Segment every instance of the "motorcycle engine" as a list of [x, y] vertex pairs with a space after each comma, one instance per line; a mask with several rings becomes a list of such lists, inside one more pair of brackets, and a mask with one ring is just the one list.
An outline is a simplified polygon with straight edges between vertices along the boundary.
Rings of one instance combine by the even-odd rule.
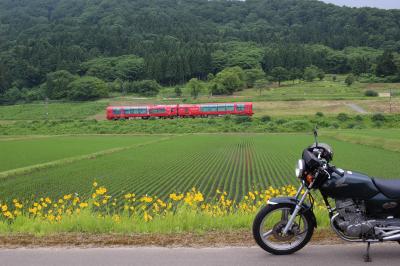
[[351, 199], [345, 199], [343, 200], [336, 200], [336, 208], [339, 214], [339, 215], [336, 221], [339, 228], [347, 235], [351, 237], [361, 237], [366, 235], [373, 234], [373, 229], [376, 224], [376, 220], [367, 220], [365, 214], [365, 204], [362, 202], [356, 202]]

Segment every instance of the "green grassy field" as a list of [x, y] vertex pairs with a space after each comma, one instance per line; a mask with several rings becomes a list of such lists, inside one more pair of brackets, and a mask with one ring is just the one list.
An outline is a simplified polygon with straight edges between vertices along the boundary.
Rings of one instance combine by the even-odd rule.
[[108, 101], [96, 101], [94, 102], [70, 103], [53, 103], [45, 104], [44, 102], [32, 104], [22, 104], [6, 106], [0, 106], [0, 120], [39, 120], [50, 119], [48, 120], [57, 119], [85, 119], [96, 114], [100, 112], [105, 112], [105, 109], [108, 104]]
[[[163, 197], [172, 192], [188, 191], [194, 186], [205, 194], [206, 198], [213, 198], [217, 189], [226, 191], [235, 199], [239, 199], [250, 190], [266, 188], [270, 185], [277, 187], [288, 184], [298, 184], [293, 175], [295, 162], [300, 156], [303, 148], [310, 144], [313, 140], [310, 135], [300, 134], [207, 134], [199, 135], [172, 136], [166, 139], [96, 157], [90, 157], [76, 161], [62, 163], [56, 166], [43, 168], [1, 179], [0, 184], [0, 193], [3, 199], [37, 197], [42, 195], [54, 197], [69, 193], [88, 194], [94, 179], [108, 187], [112, 195], [119, 196], [126, 191], [132, 191], [138, 194], [154, 194]], [[324, 137], [323, 140], [332, 145], [335, 151], [335, 164], [344, 168], [365, 172], [373, 176], [392, 178], [398, 177], [399, 169], [395, 168], [400, 159], [400, 153], [364, 145], [349, 143]], [[13, 165], [27, 165], [55, 158], [46, 154], [46, 151], [55, 153], [58, 157], [82, 154], [86, 151], [90, 152], [120, 145], [144, 142], [148, 137], [136, 136], [117, 137], [113, 136], [105, 136], [98, 139], [94, 138], [91, 146], [84, 149], [74, 149], [74, 147], [84, 146], [89, 137], [69, 137], [57, 144], [58, 137], [34, 140], [45, 144], [40, 157], [29, 156], [24, 163], [14, 162]], [[21, 151], [26, 143], [27, 153], [41, 144], [32, 144], [32, 140], [18, 140], [19, 148], [14, 151], [9, 149], [9, 162], [18, 161], [17, 153]], [[12, 146], [17, 142], [4, 140], [2, 143]], [[10, 170], [10, 166], [2, 168]], [[8, 156], [4, 152], [2, 157]]]
[[137, 136], [133, 137], [123, 136], [100, 136], [76, 136], [72, 137], [66, 136], [60, 136], [36, 138], [22, 138], [8, 139], [0, 140], [0, 172], [3, 171], [34, 165], [76, 156], [88, 154], [114, 148], [132, 145], [156, 139], [156, 137], [148, 136]]

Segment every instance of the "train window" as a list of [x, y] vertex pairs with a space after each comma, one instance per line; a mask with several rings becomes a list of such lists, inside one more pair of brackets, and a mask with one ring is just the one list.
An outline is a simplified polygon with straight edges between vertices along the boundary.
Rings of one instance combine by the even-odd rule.
[[226, 106], [224, 105], [218, 105], [217, 108], [218, 111], [226, 111]]
[[136, 111], [138, 111], [138, 114], [147, 114], [147, 108], [140, 108]]
[[112, 111], [114, 115], [120, 115], [121, 114], [121, 110], [119, 109], [113, 109]]
[[234, 111], [234, 105], [226, 105], [226, 111]]
[[152, 114], [165, 113], [166, 111], [166, 109], [164, 108], [158, 108], [154, 109], [150, 109], [150, 113]]
[[244, 111], [245, 109], [245, 105], [243, 104], [237, 104], [237, 111]]
[[214, 112], [218, 111], [218, 109], [217, 105], [211, 105], [210, 107], [209, 105], [209, 110], [210, 112]]
[[129, 109], [125, 108], [124, 111], [125, 114], [133, 114], [133, 109]]
[[204, 105], [205, 106], [201, 106], [200, 109], [202, 112], [209, 112], [210, 110], [210, 106]]

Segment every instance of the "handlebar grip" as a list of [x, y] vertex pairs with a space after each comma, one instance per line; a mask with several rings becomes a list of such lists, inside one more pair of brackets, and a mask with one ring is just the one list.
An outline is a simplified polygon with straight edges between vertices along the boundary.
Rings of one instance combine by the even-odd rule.
[[344, 175], [344, 171], [341, 171], [336, 168], [337, 167], [333, 167], [331, 168], [333, 172], [340, 176], [343, 176]]

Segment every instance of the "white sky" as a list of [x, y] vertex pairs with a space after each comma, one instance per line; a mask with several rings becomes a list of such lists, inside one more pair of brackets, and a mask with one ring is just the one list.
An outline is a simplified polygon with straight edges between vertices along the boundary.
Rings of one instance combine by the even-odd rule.
[[400, 9], [400, 0], [322, 0], [323, 2], [332, 3], [340, 6], [347, 5], [345, 6], [356, 7], [366, 7], [366, 6], [370, 7], [374, 7], [386, 9]]

